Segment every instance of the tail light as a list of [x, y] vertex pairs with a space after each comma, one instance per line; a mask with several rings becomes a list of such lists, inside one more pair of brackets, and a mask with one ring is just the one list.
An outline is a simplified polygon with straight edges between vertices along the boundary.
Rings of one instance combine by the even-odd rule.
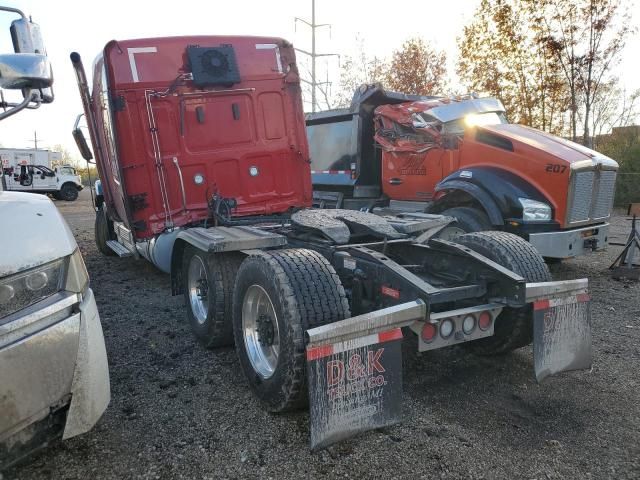
[[491, 314], [487, 311], [485, 311], [480, 314], [478, 321], [478, 325], [481, 330], [486, 330], [490, 327], [492, 322], [492, 318]]
[[472, 315], [468, 315], [464, 318], [462, 326], [463, 332], [467, 335], [471, 334], [475, 329], [476, 324], [476, 320], [474, 316]]
[[423, 340], [426, 342], [431, 342], [436, 337], [437, 333], [437, 329], [435, 325], [431, 323], [425, 323], [422, 329], [421, 335]]
[[447, 319], [443, 320], [440, 326], [440, 334], [442, 338], [449, 338], [455, 330], [455, 326], [452, 320], [450, 319]]

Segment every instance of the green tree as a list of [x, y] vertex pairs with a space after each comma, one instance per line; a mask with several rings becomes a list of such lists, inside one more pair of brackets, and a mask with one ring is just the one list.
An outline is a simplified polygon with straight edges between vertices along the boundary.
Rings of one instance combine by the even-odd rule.
[[638, 186], [640, 183], [640, 126], [631, 126], [629, 127], [617, 128], [610, 134], [601, 139], [598, 144], [598, 150], [602, 153], [614, 159], [619, 163], [620, 167], [616, 184], [615, 204], [623, 206], [633, 202], [640, 202], [640, 190]]

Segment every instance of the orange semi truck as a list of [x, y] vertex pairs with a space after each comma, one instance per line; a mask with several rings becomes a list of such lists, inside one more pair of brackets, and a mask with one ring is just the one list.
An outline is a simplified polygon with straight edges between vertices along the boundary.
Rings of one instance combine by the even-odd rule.
[[567, 258], [606, 247], [618, 165], [614, 160], [580, 145], [529, 127], [509, 123], [503, 105], [495, 98], [415, 96], [386, 91], [378, 84], [362, 86], [356, 91], [350, 108], [308, 114], [306, 119], [312, 165], [312, 179], [316, 203], [344, 208], [370, 210], [376, 207], [389, 207], [394, 210], [446, 214], [457, 219], [442, 231], [444, 238], [452, 238], [462, 233], [487, 230], [501, 230], [517, 234], [530, 242], [544, 256], [550, 258]]

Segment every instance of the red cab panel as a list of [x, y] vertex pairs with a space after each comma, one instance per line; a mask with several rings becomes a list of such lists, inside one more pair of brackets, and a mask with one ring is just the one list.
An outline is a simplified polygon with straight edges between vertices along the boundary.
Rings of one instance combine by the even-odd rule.
[[95, 63], [92, 100], [98, 146], [94, 145], [110, 214], [126, 223], [139, 239], [150, 237], [167, 229], [201, 222], [210, 216], [209, 204], [213, 196], [233, 199], [236, 206], [231, 213], [238, 216], [281, 213], [293, 208], [309, 206], [312, 198], [308, 148], [306, 139], [299, 82], [293, 47], [284, 40], [276, 38], [200, 36], [111, 41]]

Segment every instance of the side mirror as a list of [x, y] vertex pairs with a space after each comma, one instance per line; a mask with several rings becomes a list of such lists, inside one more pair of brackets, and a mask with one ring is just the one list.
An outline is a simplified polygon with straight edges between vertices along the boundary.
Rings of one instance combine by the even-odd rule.
[[12, 22], [10, 29], [15, 54], [0, 54], [0, 89], [22, 89], [23, 102], [8, 102], [2, 96], [0, 105], [4, 109], [0, 114], [0, 121], [26, 108], [34, 109], [39, 107], [42, 103], [51, 103], [54, 97], [51, 87], [53, 80], [52, 70], [47, 57], [38, 25], [32, 22], [18, 9], [0, 6], [0, 11], [8, 12], [19, 15], [20, 18]]
[[0, 88], [29, 90], [36, 89], [46, 89], [52, 85], [53, 81], [53, 77], [50, 65], [46, 56], [38, 54], [25, 54], [0, 54]]
[[[42, 55], [46, 58], [46, 52], [39, 25], [26, 18], [22, 13], [21, 18], [13, 21], [10, 28], [12, 40], [15, 52], [20, 54], [25, 53]], [[52, 103], [54, 96], [51, 86], [53, 79], [51, 68], [49, 68], [49, 74], [50, 80], [46, 86], [32, 86], [31, 89], [38, 89], [34, 93], [39, 97], [39, 101], [43, 103]], [[29, 94], [28, 89], [24, 89], [22, 94], [26, 97]]]
[[92, 163], [96, 162], [90, 162], [93, 158], [92, 153], [85, 138], [83, 133], [79, 126], [80, 120], [84, 114], [80, 114], [77, 118], [72, 133], [77, 146], [82, 156], [86, 161]]

